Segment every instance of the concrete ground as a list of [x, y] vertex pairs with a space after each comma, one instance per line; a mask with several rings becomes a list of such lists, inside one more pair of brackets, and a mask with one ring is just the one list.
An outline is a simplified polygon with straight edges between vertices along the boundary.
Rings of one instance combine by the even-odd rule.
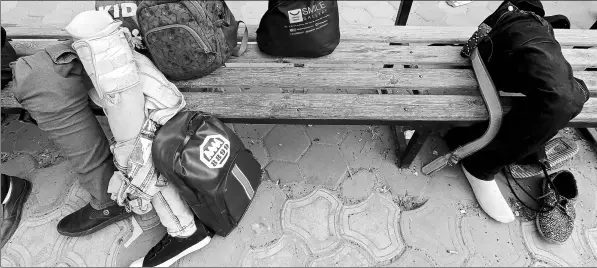
[[[597, 155], [573, 129], [563, 129], [560, 135], [573, 139], [580, 145], [580, 153], [564, 167], [576, 176], [580, 193], [576, 206], [577, 217], [573, 236], [563, 245], [549, 244], [542, 239], [535, 226], [532, 213], [516, 202], [503, 177], [497, 177], [502, 193], [506, 195], [518, 219], [510, 224], [501, 224], [491, 219], [480, 209], [459, 167], [448, 167], [430, 177], [420, 174], [421, 165], [446, 152], [445, 143], [437, 136], [431, 137], [409, 170], [395, 167], [394, 142], [387, 126], [236, 125], [232, 126], [258, 158], [267, 175], [241, 225], [226, 238], [216, 237], [207, 247], [180, 260], [173, 266], [591, 266], [597, 266]], [[57, 234], [56, 225], [61, 218], [86, 204], [90, 197], [78, 184], [76, 175], [47, 136], [34, 125], [22, 123], [11, 116], [2, 123], [2, 173], [23, 177], [33, 182], [33, 192], [25, 206], [22, 222], [11, 240], [1, 251], [1, 266], [127, 266], [134, 260], [144, 255], [161, 237], [165, 231], [153, 213], [137, 217], [144, 233], [129, 246], [124, 246], [132, 234], [132, 220], [124, 220], [92, 235], [76, 238], [68, 238]], [[94, 7], [93, 2], [77, 1], [1, 1], [2, 24], [50, 24], [65, 25], [76, 13]], [[498, 5], [497, 1], [479, 1], [454, 9], [441, 1], [414, 2], [408, 25], [476, 25]], [[342, 23], [386, 24], [393, 25], [399, 1], [340, 1]], [[561, 13], [571, 18], [573, 28], [588, 28], [597, 19], [597, 1], [545, 1], [547, 15]], [[236, 17], [256, 25], [267, 6], [267, 1], [228, 1]], [[525, 187], [536, 192], [538, 188], [538, 179], [523, 180]], [[98, 120], [107, 128], [105, 117]]]

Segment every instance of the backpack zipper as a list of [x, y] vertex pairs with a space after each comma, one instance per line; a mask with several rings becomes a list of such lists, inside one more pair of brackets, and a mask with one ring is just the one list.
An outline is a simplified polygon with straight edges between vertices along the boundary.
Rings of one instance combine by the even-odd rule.
[[[209, 17], [205, 12], [201, 6], [194, 1], [182, 1], [182, 5], [183, 4], [188, 8], [189, 3], [192, 6], [207, 19], [208, 23], [208, 25], [211, 25], [212, 23], [211, 19]], [[199, 30], [203, 35], [204, 36], [206, 35], [200, 27]], [[195, 15], [195, 20], [198, 21], [196, 16]], [[205, 39], [205, 43], [208, 43], [207, 39], [206, 41]], [[215, 51], [212, 47], [212, 51], [215, 52]], [[213, 28], [216, 29], [216, 27]]]
[[196, 32], [190, 27], [186, 25], [180, 24], [174, 24], [176, 25], [172, 25], [162, 26], [154, 28], [147, 32], [146, 37], [146, 42], [150, 42], [149, 41], [150, 38], [148, 38], [151, 33], [162, 30], [172, 28], [176, 28], [178, 27], [183, 28], [190, 32], [191, 35], [197, 40], [198, 40], [201, 45], [203, 49], [206, 53], [212, 53], [213, 51], [200, 37], [198, 33]]

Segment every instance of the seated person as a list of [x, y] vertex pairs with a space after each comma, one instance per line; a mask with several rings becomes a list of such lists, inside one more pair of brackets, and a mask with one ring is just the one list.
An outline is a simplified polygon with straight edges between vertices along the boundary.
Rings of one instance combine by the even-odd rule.
[[[471, 40], [478, 40], [477, 48], [497, 89], [506, 92], [521, 93], [527, 97], [515, 104], [505, 116], [498, 134], [486, 147], [466, 158], [461, 162], [463, 170], [482, 209], [495, 220], [506, 223], [513, 221], [515, 217], [494, 180], [494, 176], [504, 167], [513, 163], [525, 164], [537, 162], [539, 150], [575, 117], [580, 113], [589, 96], [588, 88], [583, 81], [574, 77], [571, 66], [564, 57], [559, 43], [555, 39], [552, 26], [544, 19], [545, 12], [539, 0], [514, 0], [503, 2], [496, 11], [485, 19]], [[449, 147], [454, 149], [480, 137], [488, 127], [486, 122], [467, 127], [452, 128], [444, 137]], [[465, 46], [462, 53], [464, 57], [469, 55], [473, 48]], [[571, 185], [576, 183], [572, 180], [567, 180]]]
[[[171, 183], [151, 183], [153, 195], [135, 199], [138, 206], [128, 204], [128, 198], [138, 192], [121, 181], [130, 179], [125, 173], [130, 166], [129, 155], [140, 135], [140, 127], [154, 124], [145, 118], [147, 105], [157, 105], [149, 114], [167, 120], [163, 113], [154, 112], [166, 107], [159, 107], [167, 97], [145, 102], [143, 87], [133, 87], [109, 96], [95, 90], [94, 83], [86, 73], [85, 58], [79, 56], [73, 47], [73, 40], [48, 47], [33, 55], [20, 58], [13, 67], [14, 85], [11, 90], [17, 100], [31, 115], [38, 125], [61, 150], [61, 154], [72, 162], [74, 170], [78, 173], [81, 186], [89, 192], [92, 198], [89, 204], [59, 221], [57, 228], [60, 234], [73, 237], [91, 234], [100, 230], [111, 224], [130, 217], [137, 208], [145, 213], [154, 208], [168, 233], [142, 258], [134, 262], [131, 266], [168, 266], [180, 258], [205, 246], [213, 235], [194, 215]], [[106, 30], [105, 25], [118, 26], [106, 12], [87, 11], [78, 18], [79, 25], [66, 28], [74, 37], [87, 37], [94, 31], [109, 34], [121, 28], [117, 27]], [[106, 111], [115, 142], [111, 145], [99, 124], [89, 105], [90, 97]], [[147, 68], [148, 59], [137, 53], [133, 62], [126, 62], [140, 68]], [[124, 151], [129, 153], [113, 154], [111, 148], [114, 153]], [[123, 196], [127, 206], [123, 206]], [[164, 93], [158, 90], [154, 94]]]

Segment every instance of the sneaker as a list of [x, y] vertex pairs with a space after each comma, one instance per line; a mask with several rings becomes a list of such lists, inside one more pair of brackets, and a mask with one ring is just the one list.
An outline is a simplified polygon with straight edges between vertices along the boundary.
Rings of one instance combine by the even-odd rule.
[[[166, 233], [162, 239], [148, 252], [146, 256], [132, 263], [129, 267], [168, 267], [181, 258], [206, 246], [210, 241], [214, 234], [214, 233], [204, 228], [200, 228], [199, 225], [196, 232], [188, 237], [173, 237]], [[201, 223], [198, 219], [194, 219], [196, 223]]]
[[58, 232], [64, 236], [75, 237], [91, 234], [100, 230], [115, 222], [125, 219], [132, 216], [133, 212], [127, 212], [125, 208], [116, 204], [100, 210], [95, 209], [88, 203], [86, 206], [67, 216], [60, 221], [57, 226]]
[[[2, 212], [1, 235], [0, 249], [7, 243], [18, 227], [21, 218], [23, 207], [31, 191], [32, 185], [29, 181], [16, 177], [8, 176], [8, 178], [11, 183], [10, 196], [6, 204], [1, 205]], [[2, 176], [6, 176], [3, 173]]]
[[536, 224], [540, 234], [548, 241], [553, 243], [560, 244], [565, 242], [571, 236], [573, 229], [576, 215], [574, 206], [578, 193], [576, 181], [572, 173], [564, 170], [550, 175], [549, 178], [543, 181], [543, 195], [537, 199], [542, 201], [541, 209], [536, 218]]

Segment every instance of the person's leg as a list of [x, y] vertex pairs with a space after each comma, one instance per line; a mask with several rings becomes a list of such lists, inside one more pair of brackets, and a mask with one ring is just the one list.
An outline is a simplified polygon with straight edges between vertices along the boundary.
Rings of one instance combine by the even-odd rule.
[[[562, 55], [560, 46], [553, 37], [553, 31], [543, 18], [544, 12], [539, 1], [514, 1], [517, 7], [507, 1], [483, 22], [491, 28], [487, 37], [483, 38], [478, 47], [480, 53], [498, 90], [509, 92], [516, 92], [524, 94], [525, 98], [516, 103], [504, 118], [499, 132], [495, 139], [485, 147], [462, 161], [464, 171], [482, 208], [497, 221], [508, 222], [515, 218], [492, 178], [504, 166], [524, 159], [536, 152], [580, 111], [587, 96], [581, 88], [579, 82], [572, 77], [572, 70]], [[488, 124], [482, 123], [469, 128], [454, 129], [445, 136], [450, 147], [456, 147], [479, 137]], [[535, 13], [518, 12], [522, 9]]]
[[185, 256], [206, 246], [210, 241], [213, 234], [200, 220], [195, 218], [194, 214], [172, 183], [168, 185], [160, 190], [153, 198], [152, 203], [162, 223], [167, 228], [167, 233], [144, 257], [137, 260], [130, 267], [143, 267], [168, 266]]
[[[45, 51], [19, 59], [13, 69], [15, 85], [11, 90], [15, 97], [37, 122], [39, 128], [47, 133], [52, 141], [61, 149], [61, 154], [67, 158], [73, 165], [73, 169], [78, 175], [81, 186], [90, 193], [92, 198], [89, 205], [66, 217], [58, 224], [58, 231], [64, 235], [81, 235], [96, 231], [111, 223], [131, 215], [113, 201], [107, 191], [109, 181], [115, 169], [107, 138], [89, 106], [88, 97], [88, 91], [92, 86], [89, 78], [85, 76], [80, 62], [76, 60], [76, 55], [68, 43], [48, 47]], [[100, 214], [105, 216], [95, 218], [95, 214]]]
[[[491, 179], [503, 166], [525, 159], [536, 152], [583, 109], [584, 102], [589, 98], [583, 81], [573, 77], [572, 68], [562, 54], [561, 48], [553, 36], [553, 30], [546, 21], [526, 14], [514, 13], [512, 16], [503, 16], [500, 23], [510, 26], [505, 30], [499, 28], [494, 34], [489, 36], [491, 41], [482, 42], [478, 47], [499, 90], [522, 93], [527, 97], [518, 100], [504, 118], [499, 132], [495, 139], [483, 149], [464, 160], [463, 164], [471, 174], [481, 179]], [[527, 3], [532, 1], [522, 1]]]
[[9, 190], [9, 186], [10, 182], [7, 175], [2, 174], [1, 177], [1, 182], [0, 180], [1, 186], [0, 184], [1, 191], [0, 198], [0, 202], [4, 203], [6, 197], [8, 197]]
[[[20, 59], [15, 66], [15, 77], [22, 86], [13, 87], [12, 92], [20, 103], [31, 115], [37, 122], [38, 127], [47, 133], [50, 138], [61, 150], [61, 154], [71, 161], [74, 169], [79, 175], [81, 186], [91, 194], [92, 198], [91, 205], [97, 209], [101, 209], [114, 204], [106, 190], [110, 178], [115, 170], [107, 139], [99, 123], [90, 108], [87, 93], [89, 89], [83, 82], [83, 75], [73, 75], [75, 68], [81, 74], [80, 62], [61, 65], [38, 66], [47, 63], [48, 55], [37, 54], [32, 56]], [[62, 77], [53, 70], [60, 67], [68, 77]]]

